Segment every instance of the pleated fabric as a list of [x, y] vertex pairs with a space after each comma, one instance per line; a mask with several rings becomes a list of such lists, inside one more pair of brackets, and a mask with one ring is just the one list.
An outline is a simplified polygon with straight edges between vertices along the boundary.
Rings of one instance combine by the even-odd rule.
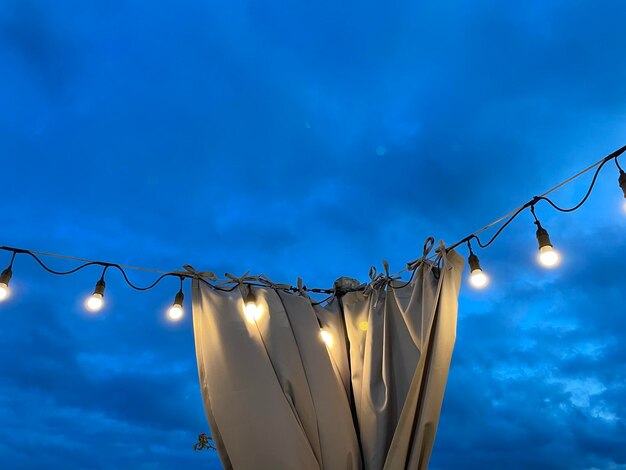
[[[463, 259], [452, 250], [442, 257], [440, 269], [426, 262], [421, 265], [408, 285], [391, 280], [337, 297], [324, 307], [314, 304], [308, 297], [263, 287], [253, 289], [260, 309], [256, 318], [249, 321], [243, 313], [242, 290], [218, 291], [195, 279], [193, 286], [193, 323], [200, 383], [206, 413], [214, 440], [224, 467], [238, 469], [426, 469], [433, 446], [455, 338], [458, 297]], [[320, 330], [326, 331], [332, 341], [322, 342]]]

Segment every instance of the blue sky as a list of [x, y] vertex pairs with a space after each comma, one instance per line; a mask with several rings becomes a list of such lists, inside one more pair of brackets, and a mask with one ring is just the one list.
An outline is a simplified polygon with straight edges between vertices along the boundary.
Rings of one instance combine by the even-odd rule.
[[[626, 143], [626, 70], [623, 2], [579, 2], [411, 1], [351, 3], [262, 1], [94, 2], [11, 0], [0, 3], [0, 128], [3, 207], [0, 243], [161, 269], [178, 269], [184, 262], [216, 273], [253, 271], [291, 284], [301, 275], [308, 285], [327, 286], [341, 274], [365, 280], [369, 266], [386, 258], [395, 269], [419, 255], [424, 238], [431, 235], [451, 243]], [[493, 283], [479, 294], [465, 283], [461, 293], [457, 342], [431, 468], [626, 469], [626, 360], [624, 303], [626, 224], [615, 166], [608, 164], [589, 203], [574, 214], [560, 215], [541, 204], [536, 210], [564, 259], [559, 269], [547, 273], [535, 264], [536, 243], [531, 215], [522, 214], [492, 248], [478, 253]], [[96, 268], [70, 277], [51, 276], [20, 256], [14, 265], [13, 298], [0, 306], [0, 467], [16, 469], [55, 468], [220, 468], [216, 454], [192, 451], [197, 433], [208, 431], [198, 388], [189, 307], [183, 324], [169, 325], [162, 314], [178, 289], [174, 279], [147, 293], [131, 292], [113, 272], [107, 279], [107, 307], [99, 317], [86, 314], [81, 306], [100, 274]], [[564, 189], [554, 198], [565, 205], [575, 202], [587, 184], [583, 180]], [[149, 282], [153, 276], [132, 272], [135, 282]], [[56, 260], [59, 269], [74, 265]]]

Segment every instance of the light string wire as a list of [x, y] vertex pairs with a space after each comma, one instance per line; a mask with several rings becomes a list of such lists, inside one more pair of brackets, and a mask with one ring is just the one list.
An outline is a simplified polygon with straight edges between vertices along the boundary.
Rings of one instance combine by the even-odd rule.
[[[68, 275], [73, 274], [87, 267], [96, 265], [104, 267], [103, 278], [108, 268], [112, 268], [120, 272], [126, 284], [134, 290], [145, 291], [155, 288], [164, 279], [170, 277], [178, 277], [182, 283], [186, 278], [196, 279], [216, 290], [226, 292], [234, 291], [242, 284], [258, 287], [269, 287], [287, 292], [308, 292], [331, 295], [318, 302], [311, 302], [316, 306], [329, 300], [337, 294], [338, 289], [312, 288], [282, 284], [275, 284], [261, 276], [248, 279], [228, 280], [219, 285], [206, 279], [199, 273], [179, 271], [168, 271], [101, 261], [91, 260], [73, 256], [6, 246], [0, 246], [0, 250], [11, 252], [12, 256], [9, 266], [11, 268], [17, 255], [22, 254], [32, 257], [45, 271], [55, 275]], [[626, 151], [625, 145], [602, 159], [511, 211], [449, 246], [445, 249], [446, 253], [462, 244], [467, 243], [471, 250], [471, 241], [475, 240], [481, 248], [487, 248], [501, 235], [505, 228], [525, 210], [529, 208], [534, 215], [534, 206], [541, 201], [545, 201], [557, 211], [567, 213], [577, 210], [588, 200], [595, 186], [600, 172], [607, 162], [613, 160], [619, 170], [624, 172], [617, 158]], [[593, 178], [584, 196], [580, 202], [571, 208], [564, 208], [559, 206], [547, 196], [582, 176], [596, 167]], [[387, 286], [393, 289], [398, 289], [409, 285], [419, 268], [426, 263], [441, 263], [441, 253], [429, 257], [425, 256], [417, 260], [409, 262], [403, 270], [385, 277]], [[145, 286], [136, 285], [128, 277], [126, 270], [144, 271], [161, 275], [154, 282]], [[55, 258], [81, 262], [78, 267], [65, 271], [58, 271], [51, 268], [42, 261], [41, 257]], [[479, 237], [480, 234], [498, 225], [502, 224], [489, 240], [483, 243]], [[407, 281], [395, 286], [393, 281], [403, 272], [412, 272]], [[362, 285], [355, 289], [347, 290], [362, 290]], [[230, 282], [234, 285], [225, 288]]]
[[[540, 195], [534, 197], [529, 201], [488, 224], [449, 246], [447, 250], [451, 250], [462, 244], [475, 239], [477, 243], [482, 249], [490, 246], [500, 235], [509, 224], [522, 212], [526, 209], [534, 206], [541, 201], [546, 201], [555, 209], [560, 212], [572, 212], [580, 208], [588, 199], [596, 184], [599, 173], [607, 162], [613, 160], [620, 171], [623, 171], [618, 161], [618, 157], [626, 151], [626, 146], [624, 146], [591, 165], [569, 178], [546, 191]], [[563, 208], [558, 206], [547, 196], [582, 176], [597, 167], [586, 194], [580, 202], [571, 208]], [[503, 222], [504, 223], [486, 243], [482, 243], [478, 235]]]
[[[219, 291], [230, 292], [234, 290], [241, 284], [245, 284], [258, 287], [272, 287], [279, 290], [294, 292], [301, 290], [317, 293], [334, 294], [335, 289], [329, 289], [309, 288], [305, 286], [301, 288], [288, 285], [274, 285], [270, 282], [264, 281], [262, 279], [252, 280], [243, 280], [230, 287], [224, 287], [206, 280], [201, 275], [190, 272], [176, 271], [167, 271], [135, 266], [123, 265], [116, 263], [93, 260], [72, 256], [13, 247], [5, 246], [0, 246], [0, 250], [12, 252], [10, 266], [12, 268], [16, 255], [21, 254], [26, 255], [34, 259], [40, 267], [51, 274], [64, 276], [65, 275], [70, 275], [90, 266], [100, 266], [104, 267], [103, 275], [109, 267], [117, 270], [121, 273], [124, 280], [128, 286], [135, 290], [142, 291], [146, 291], [155, 287], [164, 279], [168, 277], [177, 277], [184, 281], [185, 278], [198, 279], [212, 288]], [[146, 286], [141, 286], [137, 285], [131, 281], [126, 272], [128, 270], [134, 270], [161, 274], [155, 281]], [[40, 257], [49, 257], [77, 261], [83, 263], [72, 269], [65, 271], [60, 271], [53, 269], [44, 262]]]

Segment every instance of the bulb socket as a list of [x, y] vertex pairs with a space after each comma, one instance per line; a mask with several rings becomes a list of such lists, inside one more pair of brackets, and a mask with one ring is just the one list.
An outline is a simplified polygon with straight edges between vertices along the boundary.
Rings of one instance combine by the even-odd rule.
[[478, 257], [473, 253], [471, 253], [468, 258], [468, 262], [470, 267], [470, 272], [474, 272], [476, 270], [480, 270], [482, 271]]
[[94, 294], [100, 294], [98, 295], [104, 296], [104, 293], [106, 285], [104, 280], [102, 279], [100, 279], [96, 284], [96, 286], [94, 290]]
[[12, 272], [11, 268], [6, 268], [0, 275], [0, 283], [4, 284], [8, 286], [12, 276]]
[[174, 306], [178, 306], [182, 308], [183, 303], [184, 295], [182, 291], [180, 291], [176, 294], [175, 299], [173, 305]]
[[539, 224], [538, 223], [538, 228], [536, 234], [537, 239], [538, 241], [539, 249], [548, 246], [552, 247], [553, 246], [551, 242], [550, 237], [547, 231]]
[[620, 170], [620, 175], [618, 181], [621, 188], [624, 194], [625, 199], [626, 197], [626, 172], [625, 172], [622, 170]]
[[256, 304], [256, 297], [253, 291], [252, 292], [252, 288], [250, 285], [248, 293], [245, 298], [244, 301], [245, 305], [252, 304]]

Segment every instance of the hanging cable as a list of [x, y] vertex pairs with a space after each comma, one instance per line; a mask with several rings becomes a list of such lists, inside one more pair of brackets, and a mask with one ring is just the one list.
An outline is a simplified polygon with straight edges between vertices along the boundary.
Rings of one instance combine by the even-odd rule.
[[[85, 259], [52, 253], [1, 246], [0, 250], [13, 252], [10, 266], [0, 274], [0, 301], [9, 295], [8, 285], [12, 275], [11, 267], [17, 254], [24, 254], [30, 256], [47, 272], [57, 275], [70, 275], [90, 266], [97, 265], [103, 267], [103, 274], [92, 295], [100, 298], [102, 308], [105, 288], [104, 274], [109, 267], [119, 271], [127, 285], [136, 290], [143, 291], [152, 289], [167, 277], [179, 277], [181, 281], [185, 278], [197, 279], [215, 290], [229, 293], [239, 287], [236, 283], [232, 286], [218, 285], [196, 274], [178, 271], [172, 272]], [[626, 198], [626, 176], [617, 158], [626, 151], [626, 145], [607, 156], [545, 192], [497, 219], [446, 248], [447, 252], [464, 243], [469, 243], [473, 240], [482, 248], [489, 247], [524, 210], [530, 208], [534, 217], [534, 207], [540, 201], [545, 201], [559, 212], [572, 212], [581, 207], [588, 199], [595, 186], [600, 171], [608, 161], [613, 160], [620, 172], [619, 183]], [[564, 208], [557, 205], [547, 196], [595, 168], [596, 170], [588, 188], [581, 201], [571, 208]], [[253, 294], [252, 287], [271, 288], [288, 292], [298, 292], [298, 287], [283, 284], [275, 285], [255, 278], [241, 283], [249, 288], [245, 304], [251, 304], [248, 298]], [[126, 272], [128, 270], [137, 270], [161, 274], [154, 282], [146, 286], [138, 286], [131, 281]], [[54, 270], [41, 260], [40, 256], [59, 258], [82, 262], [82, 264], [68, 271]], [[552, 247], [549, 237], [535, 216], [540, 250], [549, 251]], [[397, 285], [389, 282], [390, 287], [396, 289], [407, 286], [413, 281], [415, 274], [423, 262], [433, 262], [429, 257], [410, 267], [411, 273], [408, 281]], [[480, 234], [500, 224], [501, 225], [488, 241], [484, 242], [479, 238]], [[335, 293], [334, 289], [313, 288], [309, 292], [330, 294], [330, 299]], [[480, 266], [476, 258], [472, 258], [470, 266]], [[401, 273], [409, 270], [405, 268]], [[99, 302], [94, 300], [94, 305]], [[318, 303], [323, 303], [326, 299]]]
[[593, 178], [589, 187], [585, 195], [581, 201], [573, 207], [569, 208], [563, 208], [557, 205], [549, 198], [542, 196], [535, 198], [538, 200], [543, 200], [547, 202], [555, 209], [560, 212], [572, 212], [580, 208], [587, 200], [591, 194], [593, 189], [595, 185], [599, 174], [603, 167], [607, 162], [606, 158], [597, 168], [594, 174]]
[[[475, 239], [482, 248], [488, 247], [497, 239], [505, 228], [524, 210], [533, 205], [539, 200], [545, 200], [551, 203], [555, 209], [565, 212], [570, 212], [579, 208], [586, 202], [596, 182], [599, 171], [608, 161], [613, 160], [617, 162], [617, 158], [626, 151], [626, 146], [624, 146], [591, 165], [569, 178], [522, 205], [472, 233], [449, 246], [447, 250], [451, 250], [471, 239]], [[565, 186], [598, 166], [589, 188], [582, 201], [571, 209], [564, 209], [560, 208], [553, 203], [546, 196]], [[503, 222], [506, 221], [487, 243], [482, 243], [477, 235]]]

